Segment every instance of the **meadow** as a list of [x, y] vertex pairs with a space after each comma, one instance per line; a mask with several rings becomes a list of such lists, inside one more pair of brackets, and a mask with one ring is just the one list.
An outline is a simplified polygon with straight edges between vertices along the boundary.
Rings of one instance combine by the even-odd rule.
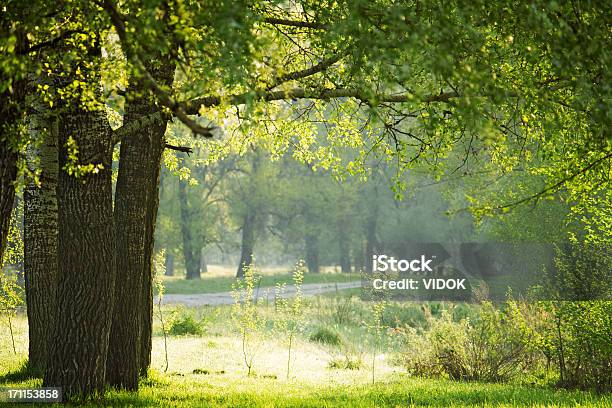
[[[152, 362], [149, 378], [143, 379], [138, 393], [110, 390], [91, 406], [136, 406], [287, 407], [378, 407], [382, 406], [481, 407], [567, 407], [571, 406], [600, 407], [612, 405], [612, 397], [590, 392], [565, 390], [554, 387], [555, 376], [524, 375], [505, 383], [470, 381], [454, 381], [448, 378], [424, 378], [410, 374], [404, 363], [408, 352], [404, 339], [398, 330], [385, 329], [384, 344], [375, 344], [368, 324], [374, 312], [372, 304], [356, 297], [354, 289], [305, 298], [303, 321], [293, 343], [289, 374], [287, 375], [287, 337], [278, 331], [275, 324], [280, 312], [275, 304], [262, 302], [254, 305], [261, 322], [256, 335], [250, 338], [247, 346], [253, 353], [252, 372], [247, 376], [241, 338], [232, 321], [233, 305], [193, 307], [163, 305], [164, 337], [158, 308], [155, 314]], [[21, 311], [12, 321], [17, 354], [13, 353], [10, 334], [5, 325], [0, 333], [0, 380], [3, 387], [35, 387], [41, 385], [41, 379], [30, 375], [24, 363], [27, 352], [27, 320]], [[450, 313], [455, 320], [477, 315], [478, 306], [443, 303], [422, 304], [393, 302], [388, 305], [385, 312], [386, 326], [424, 329], [444, 313]], [[201, 284], [232, 278], [213, 273], [201, 280]], [[270, 279], [285, 281], [292, 277], [274, 272], [265, 274]], [[329, 273], [320, 275], [332, 280], [346, 278]]]

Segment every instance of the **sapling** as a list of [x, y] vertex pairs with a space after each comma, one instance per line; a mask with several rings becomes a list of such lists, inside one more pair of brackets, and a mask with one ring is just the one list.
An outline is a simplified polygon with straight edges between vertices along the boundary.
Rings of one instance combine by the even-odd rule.
[[258, 304], [254, 297], [255, 288], [257, 279], [252, 265], [245, 265], [243, 269], [244, 273], [244, 277], [236, 281], [232, 286], [232, 296], [234, 300], [231, 312], [231, 318], [241, 337], [243, 358], [247, 371], [247, 376], [251, 376], [254, 358], [258, 350], [255, 340], [257, 335], [263, 327], [264, 321], [257, 308]]
[[24, 292], [22, 287], [17, 284], [16, 276], [10, 276], [0, 271], [0, 313], [5, 317], [9, 330], [14, 354], [17, 354], [12, 323], [13, 318], [16, 314], [17, 310], [24, 302]]
[[[365, 322], [366, 327], [371, 336], [373, 349], [372, 354], [371, 371], [373, 384], [375, 381], [375, 366], [376, 356], [382, 341], [385, 328], [383, 320], [383, 316], [387, 305], [387, 299], [389, 295], [388, 289], [383, 288], [379, 289], [374, 286], [372, 286], [368, 294], [370, 299], [372, 321], [368, 322]], [[369, 277], [370, 279], [374, 279], [374, 277], [380, 277], [377, 273]]]
[[164, 340], [165, 363], [164, 372], [167, 372], [169, 364], [168, 359], [167, 334], [164, 321], [162, 309], [162, 301], [165, 288], [162, 278], [165, 274], [166, 270], [165, 254], [165, 250], [161, 249], [156, 255], [154, 259], [154, 269], [153, 282], [157, 297], [157, 308]]
[[286, 378], [288, 379], [290, 374], [291, 354], [293, 342], [296, 335], [302, 330], [304, 325], [303, 312], [303, 299], [302, 286], [304, 275], [306, 268], [304, 261], [299, 260], [294, 269], [292, 278], [295, 289], [295, 294], [291, 299], [287, 297], [286, 289], [287, 289], [286, 283], [276, 285], [275, 295], [277, 304], [277, 316], [275, 320], [275, 329], [286, 336], [288, 341], [288, 352]]

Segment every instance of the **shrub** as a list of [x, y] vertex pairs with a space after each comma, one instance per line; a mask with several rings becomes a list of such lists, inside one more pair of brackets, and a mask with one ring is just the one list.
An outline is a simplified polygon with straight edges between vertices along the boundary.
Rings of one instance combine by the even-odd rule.
[[168, 324], [168, 333], [172, 335], [200, 335], [204, 332], [202, 323], [197, 320], [192, 313], [188, 312], [182, 308], [177, 308], [171, 315]]
[[313, 342], [317, 342], [323, 344], [336, 346], [341, 344], [342, 340], [340, 335], [335, 329], [323, 326], [318, 328], [309, 336], [309, 340]]
[[451, 313], [444, 311], [439, 319], [432, 320], [429, 331], [420, 332], [412, 328], [405, 329], [406, 345], [408, 349], [405, 355], [405, 363], [410, 373], [422, 376], [446, 376], [452, 379], [494, 381], [508, 380], [525, 371], [535, 359], [535, 351], [529, 346], [532, 339], [513, 315], [514, 304], [509, 302], [504, 309], [498, 309], [488, 302], [483, 302], [477, 320], [462, 319], [458, 323], [452, 320]]
[[353, 358], [346, 356], [342, 358], [333, 359], [328, 362], [328, 368], [335, 369], [342, 369], [357, 370], [362, 369], [364, 365], [361, 358]]
[[578, 240], [574, 236], [562, 251], [558, 251], [556, 258], [557, 270], [549, 275], [550, 281], [545, 289], [552, 301], [538, 303], [541, 309], [549, 315], [547, 321], [534, 328], [540, 336], [541, 349], [549, 352], [559, 371], [560, 386], [587, 389], [592, 388], [602, 392], [612, 390], [612, 307], [610, 283], [612, 276], [612, 247], [608, 244], [597, 244]]

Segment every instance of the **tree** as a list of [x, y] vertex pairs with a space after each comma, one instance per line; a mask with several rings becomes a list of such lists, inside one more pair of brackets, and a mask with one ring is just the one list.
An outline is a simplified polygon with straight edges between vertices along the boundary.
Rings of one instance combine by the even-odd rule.
[[42, 373], [45, 369], [50, 343], [54, 341], [51, 335], [55, 319], [56, 301], [56, 290], [58, 275], [58, 207], [56, 191], [58, 183], [58, 134], [59, 124], [50, 111], [40, 102], [34, 106], [39, 110], [29, 116], [30, 125], [29, 130], [32, 137], [39, 145], [36, 150], [32, 144], [28, 162], [29, 171], [38, 176], [31, 179], [24, 190], [24, 269], [29, 331], [29, 344], [28, 363], [32, 369]]
[[[43, 383], [46, 386], [60, 386], [65, 396], [82, 395], [86, 396], [103, 392], [105, 388], [105, 369], [112, 314], [115, 279], [115, 238], [113, 221], [111, 168], [112, 167], [113, 134], [104, 110], [95, 100], [85, 105], [79, 99], [70, 101], [70, 105], [60, 117], [59, 142], [60, 147], [59, 164], [61, 169], [58, 182], [59, 236], [58, 255], [61, 260], [58, 270], [56, 320]], [[96, 77], [97, 73], [91, 71], [83, 65], [74, 68]], [[100, 48], [92, 51], [94, 57], [100, 55]]]
[[[131, 390], [138, 390], [138, 377], [142, 367], [140, 360], [150, 361], [150, 339], [143, 343], [143, 336], [148, 337], [151, 318], [149, 314], [151, 298], [151, 265], [150, 254], [156, 221], [147, 218], [150, 209], [149, 202], [154, 201], [157, 194], [156, 186], [151, 182], [160, 164], [161, 158], [159, 146], [164, 144], [164, 135], [167, 125], [163, 122], [144, 127], [122, 139], [118, 175], [115, 192], [114, 214], [116, 237], [117, 280], [122, 283], [116, 286], [114, 297], [114, 306], [106, 375], [108, 384]], [[152, 96], [134, 77], [126, 93], [127, 97], [125, 108], [124, 122], [128, 124], [142, 115], [156, 113], [159, 109]], [[159, 56], [147, 63], [147, 68], [158, 82], [169, 86], [174, 78], [174, 64], [170, 59]]]
[[[113, 27], [122, 46], [129, 73], [135, 75], [163, 109], [130, 121], [112, 134], [101, 106], [85, 110], [72, 100], [68, 111], [82, 122], [78, 125], [71, 116], [60, 131], [59, 221], [59, 256], [67, 262], [59, 267], [58, 309], [66, 319], [76, 318], [74, 326], [87, 334], [70, 346], [67, 321], [58, 322], [54, 355], [45, 383], [64, 386], [66, 393], [101, 391], [100, 376], [106, 351], [104, 336], [110, 326], [113, 276], [112, 219], [109, 152], [115, 141], [146, 126], [176, 117], [198, 135], [211, 136], [211, 127], [227, 119], [226, 134], [262, 140], [277, 155], [287, 152], [290, 145], [297, 145], [294, 155], [304, 162], [316, 162], [338, 173], [342, 167], [333, 151], [338, 145], [356, 147], [357, 153], [346, 167], [356, 173], [370, 155], [396, 158], [400, 175], [420, 161], [437, 163], [462, 141], [473, 140], [483, 152], [507, 169], [526, 162], [546, 180], [537, 192], [486, 208], [497, 211], [568, 188], [594, 224], [609, 222], [607, 170], [612, 157], [609, 134], [609, 35], [606, 4], [597, 1], [581, 5], [504, 1], [491, 8], [484, 2], [342, 2], [330, 8], [318, 2], [301, 2], [299, 7], [283, 9], [270, 2], [217, 2], [209, 7], [186, 9], [179, 5], [132, 2], [121, 5], [140, 12], [125, 16], [115, 2], [108, 0], [99, 3], [75, 2], [55, 13], [40, 12], [38, 2], [17, 8], [13, 1], [2, 14], [2, 34], [3, 62], [0, 151], [0, 253], [4, 246], [8, 216], [12, 206], [18, 156], [23, 140], [20, 132], [26, 61], [22, 57], [35, 15], [46, 16], [42, 28], [54, 26], [52, 40], [70, 38], [72, 50], [85, 45], [81, 52], [68, 53], [74, 62], [94, 60], [96, 38]], [[161, 143], [152, 143], [145, 232], [145, 273], [150, 270], [157, 201]], [[146, 66], [147, 46], [166, 50], [186, 77], [173, 88], [157, 82]], [[89, 67], [84, 77], [70, 77], [69, 93], [89, 100], [100, 79]], [[144, 279], [142, 351], [149, 348], [152, 309], [150, 279]], [[311, 136], [319, 131], [310, 121], [325, 110], [334, 113], [323, 121], [332, 129], [327, 147]], [[67, 145], [79, 150], [79, 181], [65, 172]], [[176, 22], [169, 30], [157, 30], [159, 10], [166, 8]], [[106, 294], [100, 302], [96, 321], [88, 307], [101, 290]], [[544, 166], [527, 160], [524, 151], [536, 151]], [[75, 371], [64, 371], [61, 360], [77, 359]], [[101, 329], [102, 341], [91, 338], [91, 329]], [[194, 114], [210, 119], [205, 125], [193, 119]], [[148, 366], [146, 354], [141, 360], [141, 368]], [[60, 31], [68, 21], [71, 33]], [[367, 120], [350, 122], [358, 116]], [[597, 205], [588, 204], [596, 196]]]

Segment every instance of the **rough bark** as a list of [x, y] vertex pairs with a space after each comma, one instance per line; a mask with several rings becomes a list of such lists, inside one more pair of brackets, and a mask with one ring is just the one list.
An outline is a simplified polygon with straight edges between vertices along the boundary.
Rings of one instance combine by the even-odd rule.
[[200, 264], [199, 251], [194, 242], [191, 229], [191, 217], [189, 204], [187, 194], [187, 183], [183, 180], [179, 180], [179, 199], [181, 226], [181, 232], [183, 244], [183, 251], [184, 263], [186, 271], [186, 279], [200, 279]]
[[40, 139], [40, 144], [38, 148], [31, 147], [28, 156], [28, 166], [31, 171], [39, 171], [39, 186], [31, 179], [24, 189], [24, 263], [25, 287], [29, 332], [29, 350], [28, 359], [29, 367], [37, 372], [43, 373], [46, 367], [47, 351], [50, 347], [52, 329], [55, 318], [56, 289], [58, 270], [58, 213], [57, 198], [58, 168], [57, 121], [46, 119], [40, 110], [30, 115], [30, 132], [34, 139]]
[[[140, 354], [140, 376], [146, 376], [151, 361], [152, 341], [153, 307], [153, 260], [155, 244], [155, 232], [159, 202], [160, 169], [164, 147], [164, 140], [163, 133], [160, 132], [152, 135], [147, 180], [148, 193], [147, 194], [147, 211], [145, 221], [145, 266], [142, 293], [143, 297], [139, 313], [141, 317], [142, 327], [140, 343], [141, 343]], [[173, 75], [174, 69], [174, 65], [168, 62], [164, 65]]]
[[318, 236], [313, 234], [307, 234], [305, 238], [306, 260], [306, 264], [308, 268], [309, 273], [320, 273], [319, 252], [319, 247]]
[[[60, 150], [59, 161], [60, 169], [58, 181], [59, 260], [55, 325], [43, 385], [61, 387], [65, 397], [78, 396], [85, 397], [104, 392], [105, 382], [105, 367], [112, 314], [115, 274], [115, 264], [111, 169], [112, 159], [112, 132], [105, 111], [101, 109], [87, 111], [76, 101], [60, 118], [59, 142]], [[102, 164], [104, 169], [76, 177], [64, 170], [66, 165], [70, 166], [66, 144], [70, 135], [78, 145], [78, 164]]]
[[[157, 206], [157, 185], [161, 154], [160, 148], [166, 128], [166, 122], [151, 124], [124, 138], [121, 142], [119, 168], [116, 186], [114, 219], [117, 238], [116, 252], [117, 262], [117, 280], [122, 283], [115, 288], [115, 306], [110, 338], [110, 352], [107, 359], [107, 382], [113, 386], [130, 390], [137, 390], [139, 373], [145, 375], [151, 359], [145, 357], [146, 362], [141, 362], [143, 355], [142, 346], [148, 348], [143, 354], [150, 354], [150, 341], [144, 345], [142, 340], [143, 332], [151, 330], [150, 313], [145, 309], [152, 308], [151, 263], [153, 241], [154, 225], [149, 219], [152, 206]], [[125, 110], [124, 123], [128, 124], [143, 116], [156, 112], [158, 109], [152, 96], [138, 83], [134, 81], [128, 89]], [[159, 83], [171, 84], [174, 74], [173, 65], [165, 61], [160, 61], [158, 70], [153, 62], [147, 63], [147, 67]]]

